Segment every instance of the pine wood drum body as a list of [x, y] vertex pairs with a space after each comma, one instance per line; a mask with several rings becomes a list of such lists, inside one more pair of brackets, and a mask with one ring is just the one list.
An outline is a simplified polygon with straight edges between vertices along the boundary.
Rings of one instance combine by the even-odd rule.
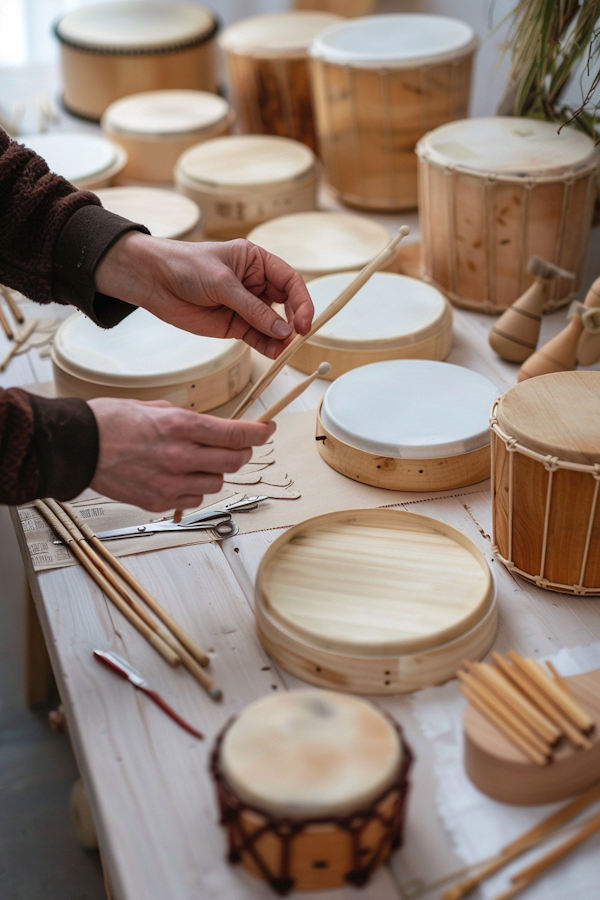
[[250, 378], [251, 366], [249, 347], [239, 341], [226, 341], [193, 335], [162, 322], [139, 308], [113, 329], [103, 330], [79, 313], [66, 320], [57, 331], [52, 350], [52, 360], [56, 394], [60, 397], [78, 397], [85, 400], [106, 396], [144, 400], [166, 400], [176, 405], [202, 412], [217, 408], [238, 395], [246, 386]]
[[143, 186], [123, 186], [100, 189], [95, 192], [104, 208], [127, 219], [144, 224], [154, 237], [183, 240], [191, 240], [201, 234], [201, 211], [193, 201], [172, 191]]
[[[535, 805], [559, 801], [580, 793], [600, 781], [600, 733], [597, 727], [589, 736], [593, 746], [588, 750], [575, 749], [566, 741], [554, 751], [553, 760], [546, 766], [535, 765], [476, 709], [468, 704], [464, 718], [464, 759], [467, 775], [479, 790], [498, 801], [519, 805]], [[596, 723], [600, 722], [600, 669], [582, 674], [569, 676], [565, 680], [574, 697], [590, 714]]]
[[255, 16], [234, 23], [220, 37], [219, 44], [224, 53], [229, 84], [242, 132], [261, 134], [273, 134], [301, 141], [317, 152], [308, 65], [308, 47], [317, 34], [329, 26], [343, 20], [339, 16], [317, 12], [292, 12], [271, 15]]
[[598, 500], [600, 481], [600, 372], [579, 371], [543, 375], [518, 384], [502, 396], [492, 412], [492, 489], [494, 550], [507, 568], [543, 588], [577, 595], [600, 594], [600, 504]]
[[525, 269], [533, 254], [574, 274], [574, 279], [560, 277], [550, 282], [547, 310], [569, 303], [579, 290], [585, 262], [595, 198], [598, 161], [592, 139], [572, 128], [563, 128], [559, 135], [554, 123], [511, 117], [469, 119], [445, 125], [424, 137], [417, 146], [420, 170], [421, 257], [422, 277], [445, 293], [455, 305], [488, 313], [500, 313], [514, 303], [534, 279]]
[[397, 510], [379, 509], [375, 510], [349, 510], [316, 517], [288, 530], [270, 546], [257, 573], [255, 610], [259, 639], [272, 658], [286, 670], [306, 681], [328, 689], [359, 694], [402, 694], [452, 679], [462, 658], [480, 659], [487, 653], [495, 637], [497, 614], [494, 580], [483, 556], [465, 536], [445, 524], [429, 518]]
[[319, 166], [317, 159], [309, 148], [299, 142], [276, 136], [234, 135], [205, 142], [189, 149], [178, 160], [175, 170], [175, 180], [178, 191], [196, 201], [205, 215], [205, 230], [208, 235], [225, 238], [246, 237], [249, 231], [261, 223], [279, 216], [316, 209]]
[[414, 153], [415, 144], [428, 130], [467, 114], [470, 91], [472, 63], [477, 41], [471, 27], [455, 19], [430, 15], [397, 14], [363, 18], [331, 27], [316, 38], [310, 49], [312, 82], [318, 140], [327, 180], [344, 202], [363, 208], [386, 210], [410, 209], [417, 206], [417, 163]]
[[279, 894], [364, 885], [402, 842], [412, 755], [397, 724], [369, 702], [325, 691], [305, 690], [266, 697], [246, 708], [237, 719], [229, 722], [219, 736], [211, 758], [211, 770], [216, 784], [221, 820], [228, 833], [230, 863], [240, 863], [249, 873], [267, 882]]
[[371, 14], [375, 5], [375, 0], [294, 0], [293, 8], [297, 10], [316, 11], [320, 11], [338, 14], [346, 18], [364, 16]]
[[123, 97], [140, 92], [167, 89], [182, 89], [216, 91], [216, 65], [214, 39], [219, 25], [208, 10], [192, 4], [163, 2], [147, 3], [140, 0], [122, 0], [108, 4], [104, 3], [82, 8], [68, 14], [59, 21], [55, 30], [61, 49], [61, 64], [64, 88], [63, 101], [67, 109], [74, 114], [97, 121], [111, 103]]
[[46, 161], [51, 172], [60, 175], [80, 189], [93, 191], [113, 184], [127, 163], [127, 155], [125, 150], [117, 144], [98, 135], [78, 132], [49, 132], [24, 136], [20, 141], [34, 151]]
[[128, 157], [128, 163], [119, 176], [119, 182], [136, 181], [166, 183], [173, 181], [173, 171], [179, 157], [189, 148], [203, 141], [229, 134], [235, 118], [233, 111], [227, 101], [215, 94], [201, 91], [183, 90], [162, 90], [141, 93], [116, 101], [109, 106], [102, 117], [101, 124], [103, 133], [126, 150]]

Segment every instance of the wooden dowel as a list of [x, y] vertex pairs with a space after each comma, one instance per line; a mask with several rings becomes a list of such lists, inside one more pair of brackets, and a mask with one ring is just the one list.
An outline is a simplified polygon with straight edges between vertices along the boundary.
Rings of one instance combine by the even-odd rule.
[[554, 681], [534, 658], [522, 658], [514, 651], [509, 651], [508, 656], [512, 662], [528, 674], [537, 685], [547, 696], [573, 723], [579, 729], [587, 733], [594, 729], [594, 721], [588, 713], [569, 695], [564, 692]]
[[514, 874], [511, 878], [512, 883], [529, 884], [591, 836], [600, 830], [600, 812], [598, 812], [574, 835], [524, 869]]
[[551, 661], [546, 660], [545, 664], [550, 671], [556, 681], [563, 689], [568, 695], [572, 697], [573, 695], [571, 690], [564, 678], [560, 674], [555, 667]]
[[0, 372], [3, 372], [14, 355], [27, 340], [38, 324], [39, 319], [31, 319], [24, 327], [21, 332], [17, 337], [5, 357], [0, 363]]
[[257, 418], [255, 422], [265, 423], [269, 422], [280, 412], [304, 392], [313, 381], [317, 378], [328, 373], [332, 367], [328, 362], [323, 362], [318, 367], [316, 371], [292, 388]]
[[18, 305], [14, 299], [10, 290], [10, 289], [4, 286], [0, 286], [0, 291], [10, 309], [13, 316], [18, 324], [22, 324], [25, 322], [25, 318]]
[[10, 325], [3, 311], [0, 306], [0, 324], [7, 338], [11, 341], [14, 337], [14, 334]]
[[545, 765], [547, 761], [542, 754], [536, 751], [515, 732], [509, 729], [504, 719], [493, 709], [481, 699], [479, 695], [466, 684], [462, 684], [459, 689], [475, 707], [487, 718], [514, 744], [530, 759], [536, 764], [541, 766]]

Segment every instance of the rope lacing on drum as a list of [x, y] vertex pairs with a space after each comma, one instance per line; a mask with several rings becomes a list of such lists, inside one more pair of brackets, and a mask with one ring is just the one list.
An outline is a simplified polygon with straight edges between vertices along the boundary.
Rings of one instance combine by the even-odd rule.
[[509, 437], [506, 442], [506, 447], [509, 452], [518, 452], [519, 446], [517, 439], [513, 437]]
[[548, 455], [544, 459], [543, 464], [546, 469], [551, 472], [554, 472], [561, 468], [561, 462], [559, 458], [555, 456]]

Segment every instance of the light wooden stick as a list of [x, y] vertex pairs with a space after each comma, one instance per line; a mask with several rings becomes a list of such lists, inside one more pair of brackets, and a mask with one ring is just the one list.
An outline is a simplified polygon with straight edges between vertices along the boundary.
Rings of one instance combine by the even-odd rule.
[[398, 234], [378, 256], [364, 267], [353, 280], [323, 312], [313, 323], [307, 335], [297, 335], [293, 340], [282, 352], [269, 368], [254, 385], [232, 415], [231, 419], [239, 419], [271, 383], [284, 366], [299, 348], [348, 303], [376, 271], [380, 269], [391, 256], [400, 242], [411, 231], [407, 226], [402, 226]]
[[547, 760], [543, 755], [533, 748], [514, 731], [507, 724], [506, 720], [497, 713], [496, 709], [491, 708], [471, 687], [463, 683], [460, 687], [461, 692], [466, 696], [470, 703], [474, 706], [487, 718], [516, 746], [530, 759], [536, 764], [542, 766], [546, 764]]
[[2, 309], [0, 307], [0, 325], [4, 331], [7, 338], [11, 341], [14, 337], [14, 334], [10, 325]]
[[594, 721], [588, 713], [569, 695], [560, 688], [534, 658], [522, 658], [514, 651], [509, 651], [508, 656], [513, 662], [525, 671], [546, 695], [573, 723], [576, 727], [585, 732], [591, 732], [594, 728]]
[[14, 355], [17, 351], [27, 340], [38, 324], [39, 319], [31, 319], [23, 328], [20, 334], [16, 338], [10, 349], [4, 358], [0, 363], [0, 372], [3, 372]]
[[315, 379], [328, 373], [332, 366], [327, 362], [322, 362], [314, 372], [291, 389], [257, 418], [255, 422], [265, 423], [270, 422], [273, 418], [293, 401], [302, 394]]
[[546, 665], [550, 671], [556, 681], [563, 689], [566, 693], [572, 697], [572, 692], [570, 688], [567, 683], [557, 670], [551, 661], [546, 660]]
[[0, 290], [10, 309], [13, 316], [18, 324], [22, 324], [25, 322], [25, 318], [18, 305], [14, 299], [10, 290], [10, 289], [4, 286], [0, 286]]

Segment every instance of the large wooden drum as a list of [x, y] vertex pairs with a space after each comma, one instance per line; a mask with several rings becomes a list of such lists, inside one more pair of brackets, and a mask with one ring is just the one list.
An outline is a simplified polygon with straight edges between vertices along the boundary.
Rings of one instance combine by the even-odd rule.
[[[388, 272], [376, 272], [348, 304], [294, 354], [291, 365], [307, 373], [313, 372], [322, 361], [330, 362], [331, 369], [324, 377], [332, 381], [352, 369], [375, 362], [393, 359], [444, 359], [450, 351], [452, 340], [452, 319], [451, 306], [440, 292], [416, 279]], [[354, 272], [321, 277], [308, 283], [307, 287], [315, 308], [315, 317], [321, 314], [355, 277]]]
[[106, 110], [101, 121], [103, 134], [126, 149], [129, 161], [120, 176], [121, 181], [128, 179], [153, 182], [172, 182], [174, 166], [182, 153], [190, 147], [203, 141], [228, 134], [234, 121], [234, 114], [227, 101], [215, 94], [202, 91], [182, 90], [162, 90], [136, 94], [114, 102]]
[[510, 389], [499, 400], [491, 414], [494, 550], [503, 563], [512, 571], [543, 588], [579, 595], [600, 594], [600, 504], [598, 500], [600, 481], [600, 372], [581, 371], [549, 374], [530, 379]]
[[175, 179], [178, 190], [196, 201], [206, 216], [205, 229], [208, 234], [226, 238], [245, 237], [252, 228], [260, 223], [284, 214], [316, 209], [319, 168], [317, 160], [311, 150], [303, 144], [290, 139], [274, 136], [236, 135], [204, 142], [187, 150], [176, 164]]
[[144, 310], [138, 309], [110, 331], [100, 328], [80, 313], [68, 318], [57, 331], [52, 349], [52, 360], [56, 394], [60, 397], [78, 397], [85, 400], [106, 396], [144, 400], [166, 400], [176, 405], [202, 412], [219, 407], [238, 395], [246, 386], [250, 377], [250, 354], [248, 346], [239, 341], [197, 336], [168, 325]]
[[495, 587], [488, 564], [475, 545], [460, 532], [434, 519], [394, 509], [344, 510], [312, 518], [286, 531], [268, 549], [257, 573], [255, 610], [259, 639], [272, 658], [285, 669], [304, 680], [330, 689], [361, 694], [400, 694], [442, 682], [454, 676], [462, 658], [479, 659], [486, 654], [495, 636], [497, 617]]
[[281, 896], [294, 891], [324, 890], [349, 885], [362, 886], [402, 843], [411, 754], [398, 725], [385, 713], [364, 700], [327, 691], [303, 690], [264, 697], [249, 706], [228, 723], [218, 738], [211, 759], [211, 769], [216, 785], [222, 823], [228, 832], [229, 862], [239, 863], [255, 876], [265, 881]]
[[550, 282], [548, 308], [554, 308], [569, 302], [579, 289], [587, 252], [596, 188], [596, 178], [599, 158], [592, 139], [573, 128], [564, 128], [558, 133], [556, 124], [527, 118], [495, 117], [459, 121], [442, 126], [424, 137], [417, 146], [420, 168], [421, 263], [423, 277], [444, 292], [455, 305], [491, 313], [504, 311], [533, 283], [525, 268], [532, 254], [575, 274], [575, 279], [557, 278]]
[[356, 481], [391, 490], [422, 491], [438, 491], [471, 485], [490, 477], [490, 449], [489, 412], [500, 391], [480, 374], [462, 367], [430, 360], [405, 359], [373, 363], [343, 374], [328, 388], [317, 415], [317, 443], [320, 454], [332, 468]]
[[79, 132], [55, 132], [28, 135], [20, 140], [25, 146], [33, 150], [47, 162], [50, 171], [61, 176], [78, 188], [84, 190], [93, 190], [112, 184], [127, 163], [127, 155], [124, 149], [101, 136]]
[[116, 100], [138, 92], [166, 89], [216, 90], [214, 39], [218, 26], [211, 12], [195, 4], [162, 1], [118, 0], [83, 7], [67, 14], [59, 20], [55, 32], [61, 46], [61, 60], [64, 88], [63, 101], [69, 112], [98, 121], [109, 105]]
[[408, 209], [417, 206], [417, 166], [414, 150], [417, 141], [429, 130], [451, 120], [464, 117], [468, 107], [473, 56], [477, 42], [473, 30], [462, 21], [434, 15], [397, 14], [362, 18], [332, 26], [316, 38], [310, 48], [312, 80], [318, 140], [327, 180], [345, 202], [361, 207], [385, 210]]
[[110, 187], [96, 191], [96, 195], [101, 200], [103, 207], [116, 214], [146, 226], [153, 236], [172, 239], [189, 240], [200, 236], [201, 211], [193, 201], [172, 191], [142, 186]]
[[302, 141], [313, 149], [317, 148], [312, 108], [307, 51], [313, 39], [327, 27], [342, 20], [340, 16], [316, 12], [293, 12], [269, 15], [255, 16], [236, 22], [224, 31], [218, 42], [224, 53], [229, 83], [242, 131], [260, 134], [274, 134]]

